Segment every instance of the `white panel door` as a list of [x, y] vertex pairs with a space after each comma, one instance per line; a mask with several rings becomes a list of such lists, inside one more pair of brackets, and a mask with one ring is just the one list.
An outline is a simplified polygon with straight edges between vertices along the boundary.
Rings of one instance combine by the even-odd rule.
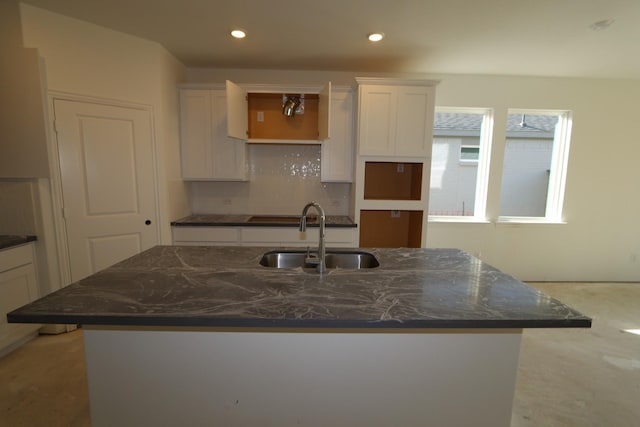
[[433, 102], [432, 89], [428, 87], [399, 87], [397, 91], [398, 95], [397, 102], [397, 117], [395, 149], [395, 155], [400, 156], [410, 156], [427, 157], [431, 155], [431, 142], [432, 138], [431, 131], [431, 124], [428, 117], [433, 114]]
[[63, 195], [64, 213], [68, 243], [71, 280], [76, 281], [157, 244], [158, 240], [156, 197], [153, 163], [153, 141], [150, 111], [64, 100], [55, 100], [54, 106]]
[[383, 86], [364, 86], [360, 88], [360, 100], [358, 108], [360, 109], [359, 132], [359, 155], [385, 155], [390, 156], [394, 155], [395, 139], [394, 141], [395, 129], [396, 99], [396, 94], [393, 87]]
[[239, 86], [228, 80], [227, 79], [226, 84], [227, 116], [227, 131], [229, 137], [245, 140], [248, 138], [248, 107], [247, 92]]

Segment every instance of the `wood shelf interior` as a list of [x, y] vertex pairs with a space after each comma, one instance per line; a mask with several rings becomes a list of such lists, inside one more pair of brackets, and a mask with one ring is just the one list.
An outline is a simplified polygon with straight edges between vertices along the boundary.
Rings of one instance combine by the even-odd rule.
[[421, 191], [423, 167], [422, 163], [371, 162], [365, 162], [365, 169], [364, 199], [375, 200], [420, 200], [421, 196]]
[[[304, 114], [295, 114], [291, 117], [287, 117], [282, 113], [283, 107], [283, 95], [276, 93], [248, 93], [249, 139], [309, 140], [317, 140], [319, 135], [318, 130], [318, 114], [319, 96], [315, 94], [304, 94]], [[287, 96], [300, 96], [300, 94], [287, 94]]]
[[385, 210], [362, 210], [360, 213], [360, 236], [359, 247], [393, 248], [400, 247], [417, 248], [421, 247], [422, 225], [423, 215], [423, 211], [417, 211], [401, 210], [397, 211]]

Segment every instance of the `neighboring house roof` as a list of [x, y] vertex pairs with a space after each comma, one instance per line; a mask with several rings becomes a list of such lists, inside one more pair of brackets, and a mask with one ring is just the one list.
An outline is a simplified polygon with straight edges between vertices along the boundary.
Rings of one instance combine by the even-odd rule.
[[[510, 114], [507, 119], [507, 136], [512, 137], [541, 138], [553, 138], [554, 134], [555, 126], [558, 120], [558, 116]], [[436, 111], [434, 121], [434, 136], [479, 136], [483, 118], [483, 114], [440, 112]]]

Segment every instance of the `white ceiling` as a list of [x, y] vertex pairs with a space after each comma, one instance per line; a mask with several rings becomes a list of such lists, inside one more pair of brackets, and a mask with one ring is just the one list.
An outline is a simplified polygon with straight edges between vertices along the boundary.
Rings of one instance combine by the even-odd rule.
[[[282, 69], [372, 72], [446, 73], [623, 78], [640, 79], [640, 0], [22, 0], [32, 5], [160, 43], [188, 67]], [[372, 31], [384, 31], [386, 38], [374, 45], [365, 38]], [[228, 34], [235, 27], [242, 27], [249, 35], [243, 40], [232, 39]], [[602, 20], [614, 20], [608, 29], [594, 31], [589, 25]]]

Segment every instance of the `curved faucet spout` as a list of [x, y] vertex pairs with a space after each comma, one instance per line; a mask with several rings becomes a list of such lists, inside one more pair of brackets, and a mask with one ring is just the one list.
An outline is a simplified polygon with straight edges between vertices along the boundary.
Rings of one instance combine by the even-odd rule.
[[326, 270], [325, 253], [326, 255], [325, 244], [325, 222], [326, 218], [324, 210], [319, 203], [312, 201], [303, 208], [300, 221], [300, 232], [306, 232], [306, 221], [309, 208], [314, 207], [318, 213], [319, 217], [319, 235], [318, 252], [317, 269], [321, 274]]

